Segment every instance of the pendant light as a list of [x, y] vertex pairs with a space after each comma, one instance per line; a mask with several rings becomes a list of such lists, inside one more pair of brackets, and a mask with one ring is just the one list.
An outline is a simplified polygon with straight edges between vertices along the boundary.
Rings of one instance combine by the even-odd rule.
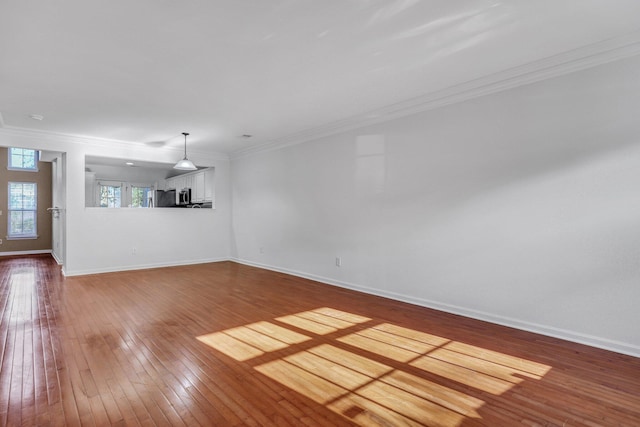
[[178, 162], [176, 164], [173, 168], [175, 169], [184, 170], [197, 170], [197, 168], [192, 161], [188, 160], [187, 156], [186, 145], [186, 140], [189, 133], [184, 132], [181, 134], [183, 134], [185, 138], [184, 149], [184, 158]]

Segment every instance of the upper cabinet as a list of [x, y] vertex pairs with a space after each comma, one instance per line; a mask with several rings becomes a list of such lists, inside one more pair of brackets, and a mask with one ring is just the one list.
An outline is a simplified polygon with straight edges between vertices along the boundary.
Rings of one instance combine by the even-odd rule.
[[173, 189], [179, 191], [187, 188], [191, 189], [191, 201], [194, 203], [204, 203], [213, 202], [214, 188], [214, 168], [208, 168], [169, 178], [164, 181], [164, 189], [168, 190]]
[[206, 172], [202, 170], [202, 173], [199, 173], [193, 176], [192, 183], [192, 198], [194, 202], [200, 202], [211, 201], [212, 198], [206, 199], [206, 193], [205, 189], [207, 180], [206, 179]]
[[208, 202], [209, 201], [214, 202], [214, 168], [209, 168], [204, 170], [204, 200]]

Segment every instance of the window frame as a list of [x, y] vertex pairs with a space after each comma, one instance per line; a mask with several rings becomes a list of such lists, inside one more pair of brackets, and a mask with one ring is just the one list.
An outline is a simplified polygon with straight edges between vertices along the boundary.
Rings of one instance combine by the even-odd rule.
[[[154, 186], [149, 184], [138, 184], [132, 183], [128, 185], [128, 195], [130, 203], [128, 205], [129, 207], [136, 208], [149, 208], [148, 202], [148, 198], [143, 201], [143, 206], [134, 206], [134, 188], [141, 189], [146, 189], [153, 194], [154, 190]], [[148, 204], [144, 207], [144, 203]]]
[[[149, 208], [153, 206], [133, 206], [133, 188], [147, 189], [152, 195], [155, 190], [155, 185], [147, 183], [106, 180], [96, 180], [93, 184], [93, 192], [95, 199], [94, 206], [85, 206], [86, 208], [115, 209], [129, 208], [142, 209]], [[120, 206], [100, 206], [101, 196], [101, 191], [102, 187], [120, 187]], [[147, 202], [148, 198], [142, 202]]]
[[[121, 208], [125, 201], [126, 193], [125, 183], [118, 181], [111, 181], [103, 180], [96, 183], [96, 194], [97, 207], [104, 209], [114, 209]], [[119, 202], [119, 206], [102, 206], [100, 205], [101, 199], [101, 193], [102, 187], [112, 187], [120, 189]]]
[[[36, 182], [16, 181], [9, 181], [7, 184], [7, 205], [8, 209], [7, 222], [7, 234], [6, 239], [11, 240], [38, 239], [38, 186]], [[32, 209], [18, 209], [12, 208], [11, 201], [11, 193], [12, 185], [16, 184], [25, 185], [32, 185], [34, 190], [34, 205]], [[33, 233], [27, 233], [13, 234], [12, 231], [11, 223], [13, 212], [33, 212], [34, 220]], [[24, 215], [23, 217], [21, 223], [24, 225]], [[24, 186], [22, 192], [24, 195]]]
[[[38, 150], [26, 148], [18, 147], [9, 147], [7, 151], [7, 170], [17, 171], [34, 172], [38, 172], [39, 152]], [[34, 164], [33, 168], [26, 167], [13, 165], [12, 160], [14, 155], [12, 150], [20, 150], [24, 151], [19, 155], [24, 159], [25, 155], [24, 154], [25, 151], [33, 152]]]

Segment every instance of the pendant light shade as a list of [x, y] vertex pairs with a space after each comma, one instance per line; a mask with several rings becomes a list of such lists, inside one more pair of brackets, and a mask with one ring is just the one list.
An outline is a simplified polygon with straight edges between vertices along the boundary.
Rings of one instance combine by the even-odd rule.
[[184, 147], [184, 158], [176, 163], [173, 168], [175, 169], [182, 170], [197, 170], [197, 168], [192, 161], [188, 160], [187, 156], [186, 145], [186, 140], [189, 133], [184, 132], [181, 134], [183, 134], [185, 138]]

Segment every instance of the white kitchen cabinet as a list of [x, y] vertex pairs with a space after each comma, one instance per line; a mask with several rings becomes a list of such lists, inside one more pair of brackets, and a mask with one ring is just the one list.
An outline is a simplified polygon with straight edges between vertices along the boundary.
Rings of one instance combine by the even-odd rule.
[[193, 175], [192, 197], [193, 201], [197, 203], [201, 203], [206, 201], [205, 196], [206, 183], [205, 182], [205, 171], [201, 171]]
[[189, 188], [193, 189], [195, 179], [193, 174], [189, 173], [184, 175], [184, 180], [185, 180], [183, 189], [184, 188]]
[[194, 203], [204, 203], [213, 202], [214, 186], [214, 167], [201, 170], [165, 179], [163, 188], [167, 190], [171, 189], [175, 189], [177, 194], [181, 190], [187, 188], [191, 188], [191, 201]]
[[214, 168], [208, 168], [203, 171], [203, 177], [205, 182], [204, 189], [204, 201], [209, 202], [213, 202], [214, 188]]
[[175, 176], [175, 188], [177, 192], [187, 187], [186, 183], [187, 179], [186, 175]]

